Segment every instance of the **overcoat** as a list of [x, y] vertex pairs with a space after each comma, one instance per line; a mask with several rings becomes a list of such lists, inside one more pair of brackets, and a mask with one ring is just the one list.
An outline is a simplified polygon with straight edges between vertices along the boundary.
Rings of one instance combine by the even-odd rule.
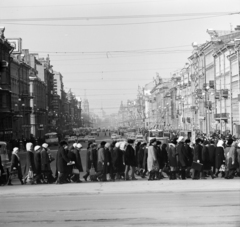
[[199, 162], [202, 163], [202, 146], [200, 144], [196, 144], [195, 148], [194, 146], [193, 155], [193, 161], [197, 162], [197, 160], [201, 161]]
[[147, 165], [148, 152], [148, 148], [146, 147], [145, 146], [144, 153], [143, 164], [143, 168], [147, 171], [148, 168]]
[[105, 166], [104, 168], [105, 164], [104, 166], [105, 162], [105, 155], [104, 157], [105, 149], [102, 147], [100, 147], [97, 152], [98, 156], [98, 160], [97, 169], [98, 172], [103, 172], [104, 174], [105, 170]]
[[27, 174], [29, 170], [33, 171], [33, 173], [36, 173], [36, 169], [34, 159], [34, 153], [31, 151], [27, 151], [26, 156], [27, 161], [26, 159], [26, 164], [25, 169]]
[[155, 171], [159, 169], [159, 165], [157, 159], [157, 154], [156, 156], [157, 151], [155, 147], [151, 145], [148, 148], [148, 152], [147, 165], [149, 173], [151, 171]]
[[215, 145], [211, 144], [210, 144], [208, 148], [209, 154], [209, 162], [212, 167], [216, 166], [215, 165], [216, 155], [216, 149]]
[[187, 166], [190, 167], [192, 166], [193, 158], [193, 150], [186, 142], [185, 146], [186, 152], [187, 150], [187, 155], [189, 159], [188, 158], [188, 162]]
[[160, 170], [161, 169], [163, 168], [165, 164], [163, 151], [162, 150], [159, 146], [155, 146], [157, 159], [159, 166]]
[[[88, 149], [87, 147], [86, 156], [86, 172], [89, 172], [91, 168], [91, 165], [95, 163], [92, 162], [92, 149], [90, 146]], [[95, 170], [97, 170], [96, 167], [97, 169], [97, 165], [98, 164], [94, 165]]]
[[67, 163], [71, 161], [70, 160], [68, 156], [68, 150], [66, 150], [61, 146], [60, 146], [57, 153], [57, 168], [60, 173], [68, 174], [69, 172], [68, 168]]
[[42, 148], [40, 154], [41, 152], [41, 171], [45, 173], [47, 172], [51, 172], [50, 162], [49, 157], [47, 150], [48, 149]]
[[41, 151], [39, 148], [38, 152], [37, 150], [34, 156], [34, 159], [36, 171], [36, 174], [41, 174]]
[[136, 166], [135, 152], [134, 148], [130, 145], [127, 145], [126, 149], [124, 153], [124, 159], [125, 165], [132, 166]]
[[203, 170], [210, 170], [211, 168], [211, 164], [209, 156], [209, 147], [208, 145], [204, 145], [202, 149], [202, 158]]
[[83, 172], [83, 169], [81, 159], [80, 150], [79, 150], [76, 148], [75, 147], [72, 151], [72, 152], [74, 156], [75, 165], [74, 166], [80, 171], [78, 172]]
[[238, 164], [237, 157], [238, 153], [237, 152], [237, 148], [235, 143], [233, 143], [227, 155], [228, 163], [227, 161], [228, 165], [228, 169], [230, 170], [234, 170], [238, 168]]
[[140, 168], [144, 168], [143, 162], [144, 156], [144, 149], [146, 148], [141, 146], [138, 153], [138, 167]]
[[17, 169], [19, 178], [22, 178], [22, 172], [21, 165], [20, 161], [19, 156], [15, 155], [17, 154], [12, 154], [11, 159], [11, 170], [12, 172], [15, 167]]
[[177, 167], [177, 163], [176, 152], [176, 148], [174, 144], [173, 143], [169, 143], [167, 148], [168, 156], [169, 163], [170, 167]]
[[224, 154], [224, 148], [222, 147], [216, 147], [216, 155], [215, 164], [215, 168], [220, 169], [221, 165], [224, 164], [225, 159]]
[[186, 147], [185, 147], [183, 142], [179, 142], [178, 146], [176, 148], [176, 154], [178, 157], [179, 165], [182, 167], [186, 167], [188, 165], [189, 161], [188, 153], [187, 152]]

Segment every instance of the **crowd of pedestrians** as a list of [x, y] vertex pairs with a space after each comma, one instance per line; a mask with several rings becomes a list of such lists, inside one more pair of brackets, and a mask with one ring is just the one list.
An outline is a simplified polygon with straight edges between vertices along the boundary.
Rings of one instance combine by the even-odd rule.
[[[86, 181], [101, 181], [130, 180], [137, 180], [137, 176], [143, 178], [147, 177], [149, 181], [154, 180], [160, 180], [167, 177], [171, 180], [179, 179], [184, 180], [189, 178], [194, 180], [221, 177], [227, 179], [232, 179], [237, 176], [240, 176], [240, 143], [230, 138], [227, 141], [210, 139], [203, 139], [197, 138], [193, 146], [189, 139], [184, 140], [182, 136], [172, 139], [167, 143], [162, 143], [153, 138], [148, 144], [145, 142], [136, 142], [130, 139], [126, 141], [118, 142], [114, 141], [110, 143], [103, 141], [100, 144], [89, 142], [87, 147], [86, 156], [86, 173], [81, 177]], [[83, 170], [81, 155], [82, 144], [76, 142], [70, 145], [65, 141], [61, 141], [55, 159], [52, 155], [46, 143], [35, 146], [30, 142], [26, 144], [27, 158], [26, 165], [22, 169], [19, 154], [18, 156], [19, 148], [15, 147], [12, 152], [10, 173], [8, 178], [7, 185], [12, 185], [12, 179], [16, 174], [22, 184], [48, 184], [52, 183], [61, 184], [74, 182], [81, 183], [80, 174]], [[56, 171], [53, 173], [51, 169], [51, 163], [56, 160]], [[0, 164], [0, 175], [3, 170]], [[24, 174], [21, 173], [24, 168]]]

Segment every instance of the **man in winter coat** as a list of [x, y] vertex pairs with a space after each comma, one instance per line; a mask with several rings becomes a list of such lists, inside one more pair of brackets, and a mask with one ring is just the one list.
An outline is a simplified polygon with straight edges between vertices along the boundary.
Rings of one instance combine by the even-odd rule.
[[[196, 138], [196, 144], [193, 151], [193, 161], [198, 163], [202, 163], [202, 141], [199, 137], [197, 140]], [[192, 179], [196, 180], [197, 179], [201, 178], [202, 179], [206, 179], [203, 177], [203, 173], [201, 169], [201, 171], [199, 171], [199, 177], [200, 178], [196, 177], [196, 173], [198, 172], [197, 170], [193, 169]]]
[[46, 183], [51, 183], [50, 181], [52, 173], [51, 170], [49, 157], [48, 152], [48, 145], [47, 143], [43, 143], [42, 146], [42, 148], [40, 152], [41, 152], [41, 169], [43, 176], [43, 178]]
[[193, 150], [191, 146], [190, 145], [191, 142], [190, 139], [186, 139], [185, 142], [185, 148], [187, 152], [187, 155], [189, 159], [188, 158], [187, 170], [186, 174], [187, 172], [187, 178], [191, 178], [190, 173], [191, 168], [193, 160]]
[[210, 140], [210, 145], [208, 146], [209, 156], [209, 163], [211, 166], [211, 170], [214, 174], [215, 172], [215, 167], [216, 151], [215, 142], [214, 140]]
[[62, 184], [66, 182], [66, 180], [68, 172], [68, 165], [72, 164], [72, 163], [68, 156], [68, 145], [66, 141], [61, 141], [60, 144], [60, 146], [57, 152], [56, 159], [57, 168], [58, 174], [58, 178], [56, 183], [58, 184]]
[[135, 155], [135, 150], [133, 146], [134, 142], [134, 140], [130, 139], [128, 140], [128, 144], [124, 153], [125, 172], [125, 180], [129, 180], [129, 176], [128, 174], [131, 166], [131, 178], [132, 180], [136, 180], [135, 175], [136, 160]]
[[181, 179], [184, 180], [186, 179], [186, 174], [185, 176], [187, 166], [189, 162], [190, 157], [189, 157], [185, 146], [184, 145], [184, 137], [180, 136], [178, 139], [178, 145], [176, 149], [176, 156], [178, 156], [178, 162], [180, 163], [178, 163], [180, 167], [180, 171]]
[[177, 159], [176, 154], [176, 149], [177, 139], [175, 138], [176, 139], [172, 139], [169, 143], [167, 149], [168, 155], [168, 159], [170, 168], [169, 179], [171, 180], [175, 180], [176, 178]]

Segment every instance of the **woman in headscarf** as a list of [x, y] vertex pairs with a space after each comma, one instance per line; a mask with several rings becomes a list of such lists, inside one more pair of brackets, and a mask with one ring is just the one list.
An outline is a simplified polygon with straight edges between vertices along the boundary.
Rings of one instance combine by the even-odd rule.
[[106, 143], [105, 146], [104, 152], [104, 156], [105, 160], [104, 161], [104, 174], [106, 174], [106, 180], [111, 180], [110, 175], [110, 171], [111, 167], [110, 166], [111, 160], [110, 147], [110, 143]]
[[176, 178], [177, 159], [176, 156], [176, 149], [177, 139], [175, 138], [171, 140], [168, 145], [167, 149], [168, 155], [168, 159], [170, 168], [169, 179], [171, 180], [175, 180]]
[[43, 143], [42, 146], [40, 153], [41, 155], [41, 169], [43, 176], [44, 183], [53, 183], [49, 180], [51, 180], [52, 171], [51, 171], [49, 155], [48, 154], [48, 145], [47, 143]]
[[18, 178], [23, 186], [24, 183], [22, 177], [23, 177], [22, 174], [20, 158], [18, 155], [19, 150], [16, 146], [13, 150], [11, 158], [11, 164], [10, 173], [7, 185], [12, 185], [12, 183], [11, 183], [13, 175], [16, 173], [18, 174]]
[[99, 181], [106, 181], [105, 162], [106, 164], [105, 151], [105, 146], [106, 142], [104, 141], [103, 140], [100, 144], [100, 146], [98, 150], [98, 159], [97, 172], [97, 176], [96, 176]]
[[139, 175], [140, 175], [140, 170], [138, 166], [138, 158], [141, 145], [141, 142], [137, 142], [135, 147], [135, 151], [136, 155], [135, 156], [136, 170], [136, 174]]
[[157, 152], [156, 147], [155, 147], [157, 142], [156, 139], [152, 139], [150, 142], [148, 149], [148, 154], [147, 163], [149, 174], [149, 179], [147, 180], [154, 180], [155, 174], [159, 169], [159, 165], [157, 159]]
[[115, 145], [115, 146], [112, 151], [112, 161], [113, 171], [116, 175], [116, 179], [120, 179], [120, 168], [119, 153], [121, 152], [120, 149], [120, 142], [116, 142]]
[[24, 173], [27, 173], [26, 178], [25, 176], [24, 181], [25, 185], [28, 181], [32, 184], [34, 184], [34, 176], [36, 173], [35, 163], [34, 161], [33, 144], [30, 142], [26, 144], [26, 152], [27, 150], [26, 156], [27, 160], [25, 168], [26, 172]]
[[115, 181], [115, 177], [116, 173], [113, 166], [114, 150], [116, 142], [117, 141], [113, 141], [110, 145], [109, 150], [109, 169], [110, 179], [113, 181]]
[[[216, 151], [216, 158], [215, 162], [216, 174], [215, 174], [217, 178], [220, 171], [221, 166], [224, 164], [225, 164], [224, 149], [223, 144], [225, 143], [221, 140], [219, 140], [217, 144]], [[222, 176], [223, 178], [224, 176], [224, 172]]]

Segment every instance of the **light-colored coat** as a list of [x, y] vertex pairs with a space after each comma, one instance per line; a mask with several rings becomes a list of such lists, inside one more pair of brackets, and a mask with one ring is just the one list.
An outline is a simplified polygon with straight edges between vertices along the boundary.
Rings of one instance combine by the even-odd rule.
[[160, 167], [159, 166], [157, 161], [156, 150], [153, 146], [149, 146], [148, 149], [148, 155], [147, 162], [148, 170], [149, 172], [155, 170], [156, 170]]

